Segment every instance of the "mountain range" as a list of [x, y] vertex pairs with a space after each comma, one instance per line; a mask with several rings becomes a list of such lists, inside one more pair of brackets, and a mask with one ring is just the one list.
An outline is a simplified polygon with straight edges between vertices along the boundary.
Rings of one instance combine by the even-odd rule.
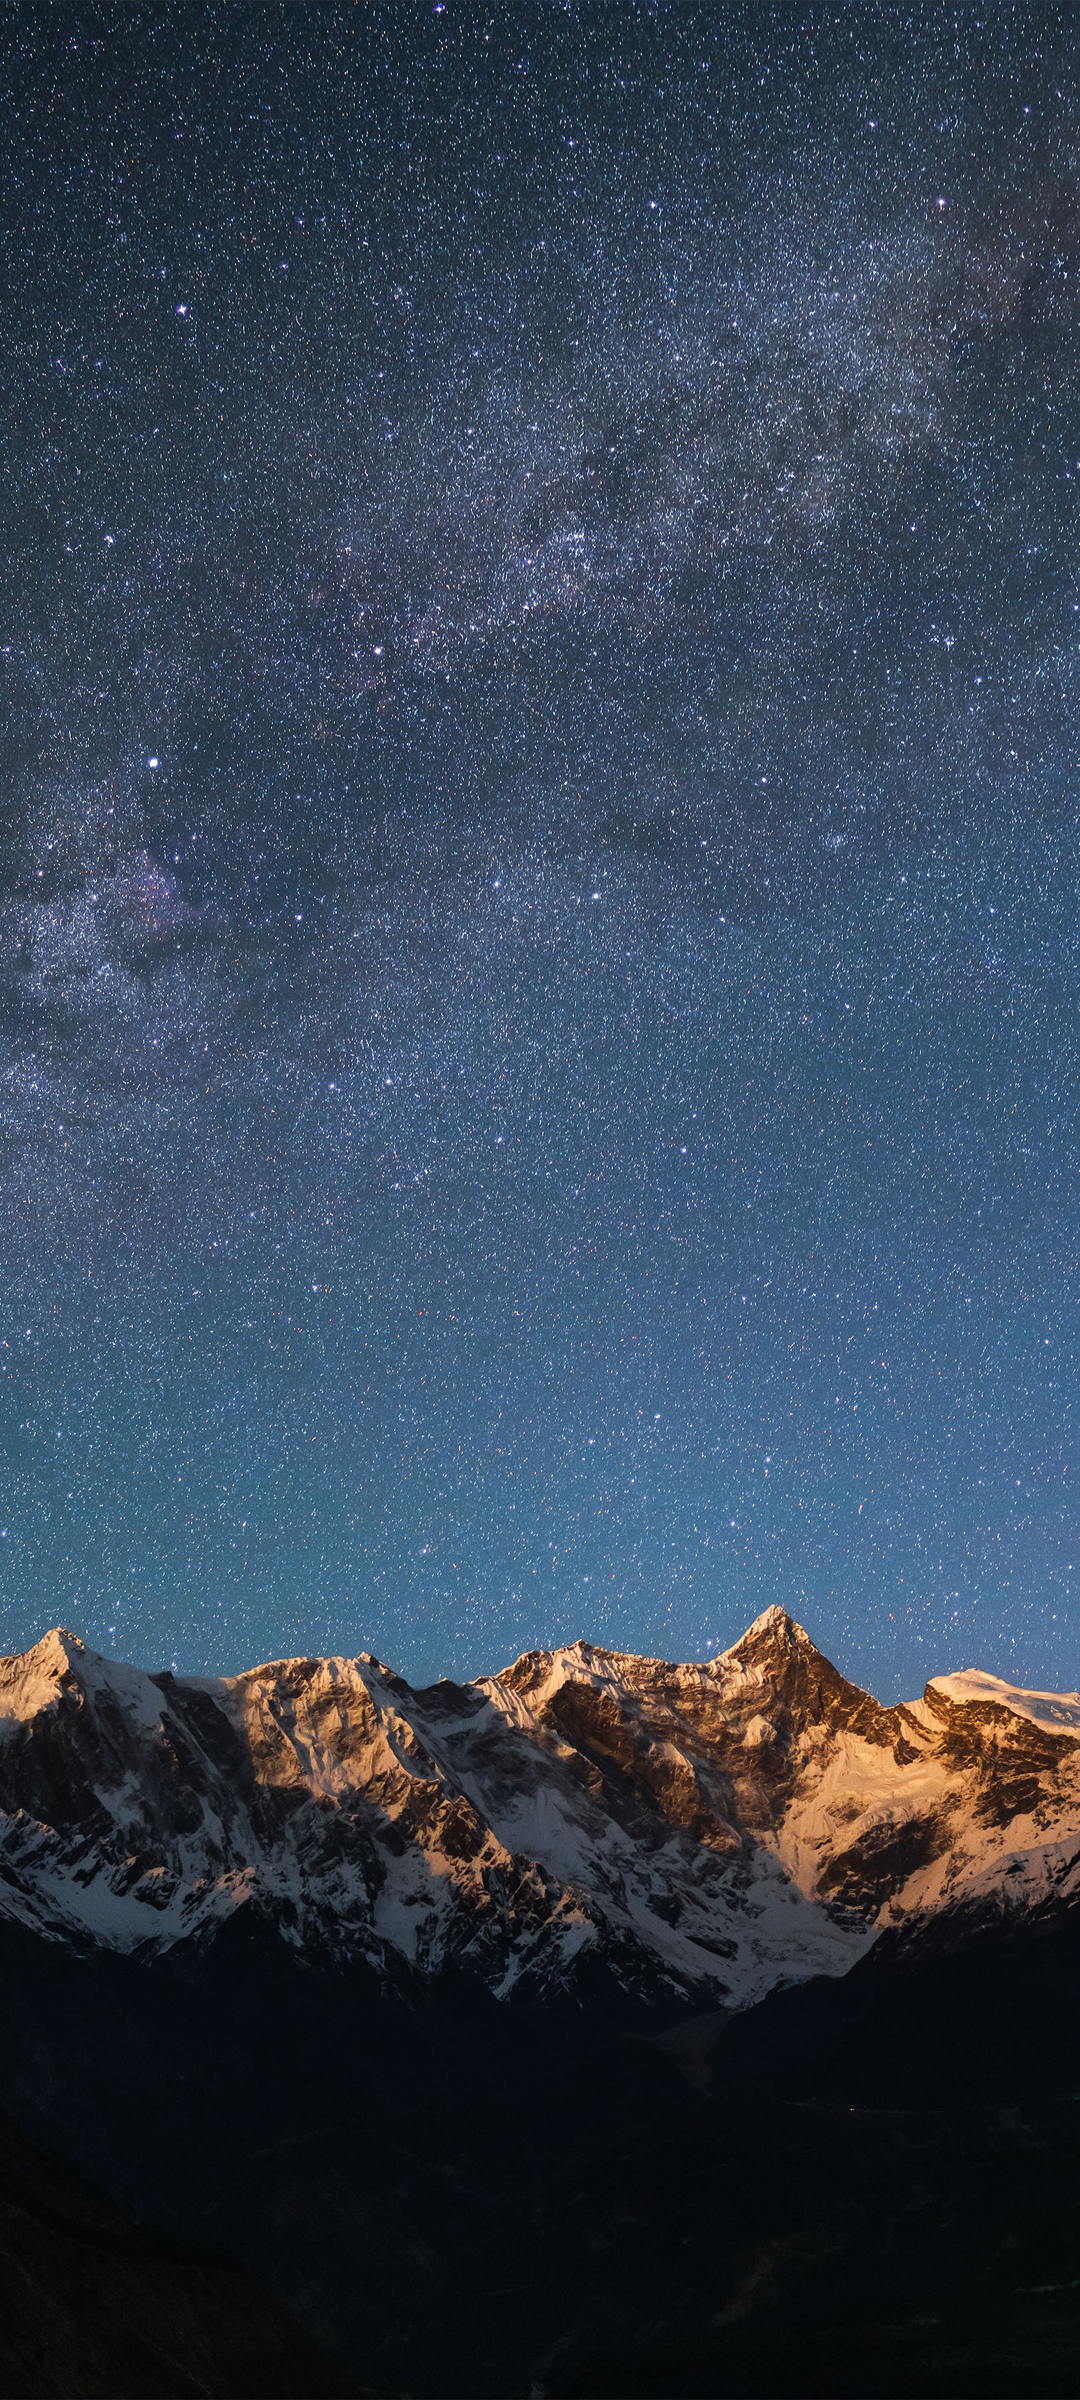
[[877, 1938], [921, 1935], [933, 1920], [1037, 1915], [1069, 1901], [1080, 1881], [1080, 1696], [1025, 1692], [975, 1670], [931, 1679], [920, 1699], [887, 1708], [843, 1678], [783, 1610], [769, 1609], [733, 1648], [703, 1665], [675, 1665], [578, 1644], [526, 1655], [492, 1678], [414, 1690], [374, 1657], [281, 1660], [227, 1679], [144, 1673], [101, 1657], [58, 1628], [25, 1654], [0, 1661], [0, 1913], [52, 1939], [142, 1954], [205, 1941], [240, 1911], [253, 1916], [310, 1959], [356, 1960], [389, 1977], [474, 1976], [500, 2001], [571, 1991], [586, 1968], [649, 2000], [745, 2008], [778, 1984], [847, 1971]]
[[[238, 2392], [352, 2392], [386, 2400], [642, 2394], [1072, 2392], [1080, 2328], [1080, 2098], [1072, 2040], [1080, 1972], [1080, 1696], [1027, 1692], [974, 1669], [931, 1679], [920, 1699], [887, 1708], [843, 1677], [788, 1615], [771, 1608], [721, 1657], [684, 1666], [575, 1645], [527, 1655], [493, 1677], [414, 1690], [375, 1658], [281, 1660], [226, 1679], [148, 1673], [98, 1656], [62, 1630], [0, 1665], [0, 2099], [12, 2176], [44, 2192], [79, 2260], [107, 2222], [116, 2306], [85, 2308], [86, 2358], [69, 2309], [52, 2384], [40, 2342], [18, 2391]], [[169, 2296], [170, 2339], [153, 2352], [151, 2287]], [[92, 2179], [99, 2198], [71, 2200], [71, 2175]]]

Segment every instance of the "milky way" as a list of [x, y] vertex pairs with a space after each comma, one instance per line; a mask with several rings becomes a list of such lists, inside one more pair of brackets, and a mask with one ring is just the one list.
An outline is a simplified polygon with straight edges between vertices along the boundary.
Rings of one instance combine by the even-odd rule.
[[0, 805], [0, 1639], [15, 1649], [55, 1621], [140, 1662], [224, 1668], [287, 1652], [373, 1649], [416, 1679], [480, 1671], [559, 1638], [699, 1658], [776, 1599], [884, 1697], [971, 1661], [1032, 1683], [1080, 1684], [1078, 1457], [1077, 774], [1080, 757], [1080, 205], [1074, 47], [1037, 10], [474, 6], [19, 13], [4, 93], [3, 778]]

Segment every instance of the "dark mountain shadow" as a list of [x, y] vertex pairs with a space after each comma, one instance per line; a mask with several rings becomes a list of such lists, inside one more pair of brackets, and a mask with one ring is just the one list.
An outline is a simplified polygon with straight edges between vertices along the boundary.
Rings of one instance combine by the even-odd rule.
[[0, 2393], [11, 2400], [172, 2400], [306, 2400], [358, 2390], [242, 2271], [202, 2250], [167, 2241], [127, 2217], [62, 2160], [28, 2141], [0, 2119]]
[[233, 2259], [336, 2359], [344, 2385], [384, 2396], [655, 2400], [710, 2395], [1065, 2393], [1075, 2389], [1080, 2320], [1080, 2067], [1075, 2047], [1080, 1921], [1069, 1916], [1017, 1936], [952, 1928], [954, 1946], [906, 1960], [883, 1949], [847, 1976], [776, 1993], [747, 2014], [663, 2021], [617, 2001], [609, 1984], [562, 2007], [501, 2005], [464, 1980], [428, 1994], [406, 1977], [393, 1989], [369, 1972], [314, 1970], [275, 1936], [235, 1923], [208, 1948], [146, 1961], [75, 1953], [9, 1929], [0, 1945], [0, 2099], [36, 2137], [61, 2147], [160, 2234]]

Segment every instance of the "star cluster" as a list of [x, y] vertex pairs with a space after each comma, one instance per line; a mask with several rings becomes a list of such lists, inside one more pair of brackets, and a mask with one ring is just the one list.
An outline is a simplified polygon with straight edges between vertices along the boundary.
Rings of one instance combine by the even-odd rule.
[[480, 1671], [559, 1638], [702, 1657], [776, 1599], [883, 1696], [970, 1660], [1034, 1683], [1077, 1684], [1077, 774], [1080, 757], [1080, 207], [1074, 59], [1037, 10], [475, 6], [246, 12], [21, 10], [7, 85], [0, 784], [0, 1619], [11, 1649], [60, 1619], [123, 1655], [222, 1669], [281, 1652], [373, 1648], [414, 1678]]

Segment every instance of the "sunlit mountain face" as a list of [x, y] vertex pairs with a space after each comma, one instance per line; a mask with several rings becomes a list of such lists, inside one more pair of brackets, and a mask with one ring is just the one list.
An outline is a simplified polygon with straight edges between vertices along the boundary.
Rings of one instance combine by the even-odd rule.
[[1019, 1686], [1075, 1686], [1076, 894], [1078, 358], [1075, 58], [1039, 11], [531, 6], [446, 4], [412, 11], [186, 12], [105, 23], [51, 7], [19, 10], [8, 77], [0, 861], [1, 1632], [13, 1652], [62, 1619], [98, 1650], [183, 1671], [233, 1672], [264, 1656], [377, 1651], [419, 1684], [572, 1642], [702, 1661], [776, 1601], [886, 1701], [971, 1661]]
[[1024, 1691], [975, 1669], [929, 1680], [921, 1697], [889, 1709], [842, 1677], [791, 1618], [774, 1606], [712, 1662], [682, 1666], [578, 1644], [524, 1655], [493, 1678], [415, 1689], [374, 1657], [278, 1660], [230, 1678], [151, 1675], [95, 1654], [59, 1627], [23, 1655], [0, 1660], [0, 1936], [144, 1962], [175, 1952], [183, 1973], [205, 1978], [206, 1959], [259, 1948], [376, 1993], [451, 2012], [461, 1990], [529, 2017], [538, 2006], [663, 2025], [703, 2015], [711, 2027], [790, 1986], [846, 1976], [872, 1952], [902, 1963], [997, 1936], [1058, 1930], [1076, 1911], [1080, 1830], [1080, 1695]]

